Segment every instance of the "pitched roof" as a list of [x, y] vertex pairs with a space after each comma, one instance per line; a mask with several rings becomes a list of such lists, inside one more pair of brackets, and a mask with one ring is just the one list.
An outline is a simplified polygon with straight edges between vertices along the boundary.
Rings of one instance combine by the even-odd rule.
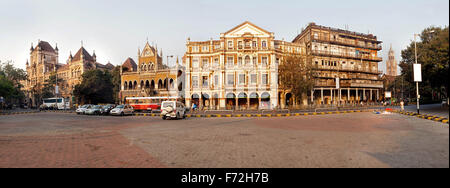
[[85, 47], [81, 47], [78, 51], [73, 57], [72, 61], [77, 61], [81, 60], [81, 53], [83, 53], [83, 59], [86, 60], [90, 61], [94, 61], [93, 57], [83, 48]]
[[38, 45], [37, 44], [36, 48], [33, 49], [33, 51], [38, 49], [38, 47], [43, 51], [51, 52], [55, 52], [53, 53], [57, 52], [55, 50], [48, 42], [44, 41], [39, 41]]
[[136, 71], [137, 69], [137, 65], [133, 59], [129, 57], [122, 65], [122, 67], [126, 67], [130, 70], [128, 71]]
[[247, 24], [252, 26], [266, 33], [272, 33], [268, 31], [264, 29], [263, 29], [260, 27], [248, 21], [246, 21], [241, 24], [231, 29], [224, 33], [225, 34], [227, 34], [237, 29], [242, 26], [246, 25]]

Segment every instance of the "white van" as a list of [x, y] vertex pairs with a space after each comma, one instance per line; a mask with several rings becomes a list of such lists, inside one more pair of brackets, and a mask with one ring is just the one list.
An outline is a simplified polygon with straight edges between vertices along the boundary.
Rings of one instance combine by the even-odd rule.
[[168, 118], [173, 119], [171, 118], [178, 119], [185, 118], [186, 116], [186, 109], [183, 103], [176, 101], [163, 101], [161, 104], [161, 111], [162, 119], [164, 119], [164, 120]]

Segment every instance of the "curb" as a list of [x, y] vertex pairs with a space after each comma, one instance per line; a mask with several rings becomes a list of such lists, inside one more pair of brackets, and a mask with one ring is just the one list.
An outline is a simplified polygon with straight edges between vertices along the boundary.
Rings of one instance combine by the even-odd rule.
[[399, 114], [411, 116], [433, 121], [440, 122], [444, 123], [449, 124], [449, 120], [447, 118], [443, 117], [441, 117], [433, 115], [422, 114], [418, 114], [414, 112], [403, 111], [399, 110], [394, 110], [391, 112], [399, 113]]
[[187, 117], [204, 117], [208, 118], [217, 117], [288, 117], [299, 116], [320, 115], [343, 114], [349, 113], [366, 112], [372, 112], [376, 110], [374, 109], [370, 109], [372, 110], [360, 110], [342, 111], [338, 111], [318, 112], [298, 113], [279, 113], [259, 114], [244, 114], [246, 113], [238, 114], [189, 114], [185, 116]]
[[41, 111], [30, 111], [26, 112], [14, 112], [4, 113], [0, 113], [0, 116], [14, 115], [23, 114], [27, 114], [38, 113]]

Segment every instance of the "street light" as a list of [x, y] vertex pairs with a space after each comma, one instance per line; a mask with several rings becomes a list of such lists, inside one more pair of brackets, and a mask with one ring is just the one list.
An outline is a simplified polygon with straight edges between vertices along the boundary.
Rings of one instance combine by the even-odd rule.
[[[418, 79], [420, 78], [414, 78], [414, 79], [416, 82], [416, 90], [417, 106], [417, 114], [420, 114], [420, 107], [419, 100], [420, 96], [419, 93], [419, 87], [418, 83], [419, 81]], [[419, 65], [417, 59], [417, 49], [416, 40], [416, 36], [419, 36], [419, 34], [414, 34], [414, 38], [415, 54], [415, 65]], [[428, 30], [428, 33], [432, 33], [436, 32], [434, 30], [430, 30], [429, 32]], [[414, 65], [413, 67], [413, 72], [414, 70]], [[421, 78], [420, 79], [421, 81]]]

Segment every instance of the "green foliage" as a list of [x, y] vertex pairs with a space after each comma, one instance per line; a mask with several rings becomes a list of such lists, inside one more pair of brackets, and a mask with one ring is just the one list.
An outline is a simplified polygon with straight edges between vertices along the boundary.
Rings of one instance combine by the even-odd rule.
[[114, 85], [112, 81], [112, 74], [108, 71], [103, 71], [98, 69], [96, 70], [90, 70], [82, 74], [82, 79], [83, 79], [81, 84], [76, 85], [73, 92], [79, 103], [88, 103], [92, 104], [105, 103], [114, 103], [113, 95], [113, 91]]
[[[444, 28], [436, 27], [430, 27], [424, 30], [420, 35], [420, 41], [417, 41], [417, 62], [422, 64], [422, 81], [420, 84], [420, 94], [424, 97], [431, 97], [433, 91], [439, 93], [445, 97], [448, 97], [448, 81], [449, 59], [449, 30], [448, 26]], [[399, 65], [402, 70], [402, 75], [407, 83], [415, 87], [413, 80], [413, 72], [412, 68], [415, 61], [415, 49], [414, 42], [412, 42], [406, 49], [401, 52], [402, 56], [402, 60]], [[415, 96], [415, 90], [410, 90], [412, 96]]]
[[12, 61], [8, 61], [4, 63], [3, 64], [0, 60], [0, 96], [4, 97], [7, 102], [17, 103], [25, 98], [25, 96], [21, 89], [23, 86], [19, 82], [26, 79], [26, 72], [23, 70], [19, 68], [15, 68]]
[[299, 55], [293, 56], [287, 56], [282, 59], [278, 67], [279, 77], [279, 84], [281, 84], [281, 88], [285, 89], [290, 91], [297, 100], [301, 100], [303, 96], [313, 89], [314, 85], [314, 78], [315, 72], [313, 68], [309, 58], [303, 55]]

